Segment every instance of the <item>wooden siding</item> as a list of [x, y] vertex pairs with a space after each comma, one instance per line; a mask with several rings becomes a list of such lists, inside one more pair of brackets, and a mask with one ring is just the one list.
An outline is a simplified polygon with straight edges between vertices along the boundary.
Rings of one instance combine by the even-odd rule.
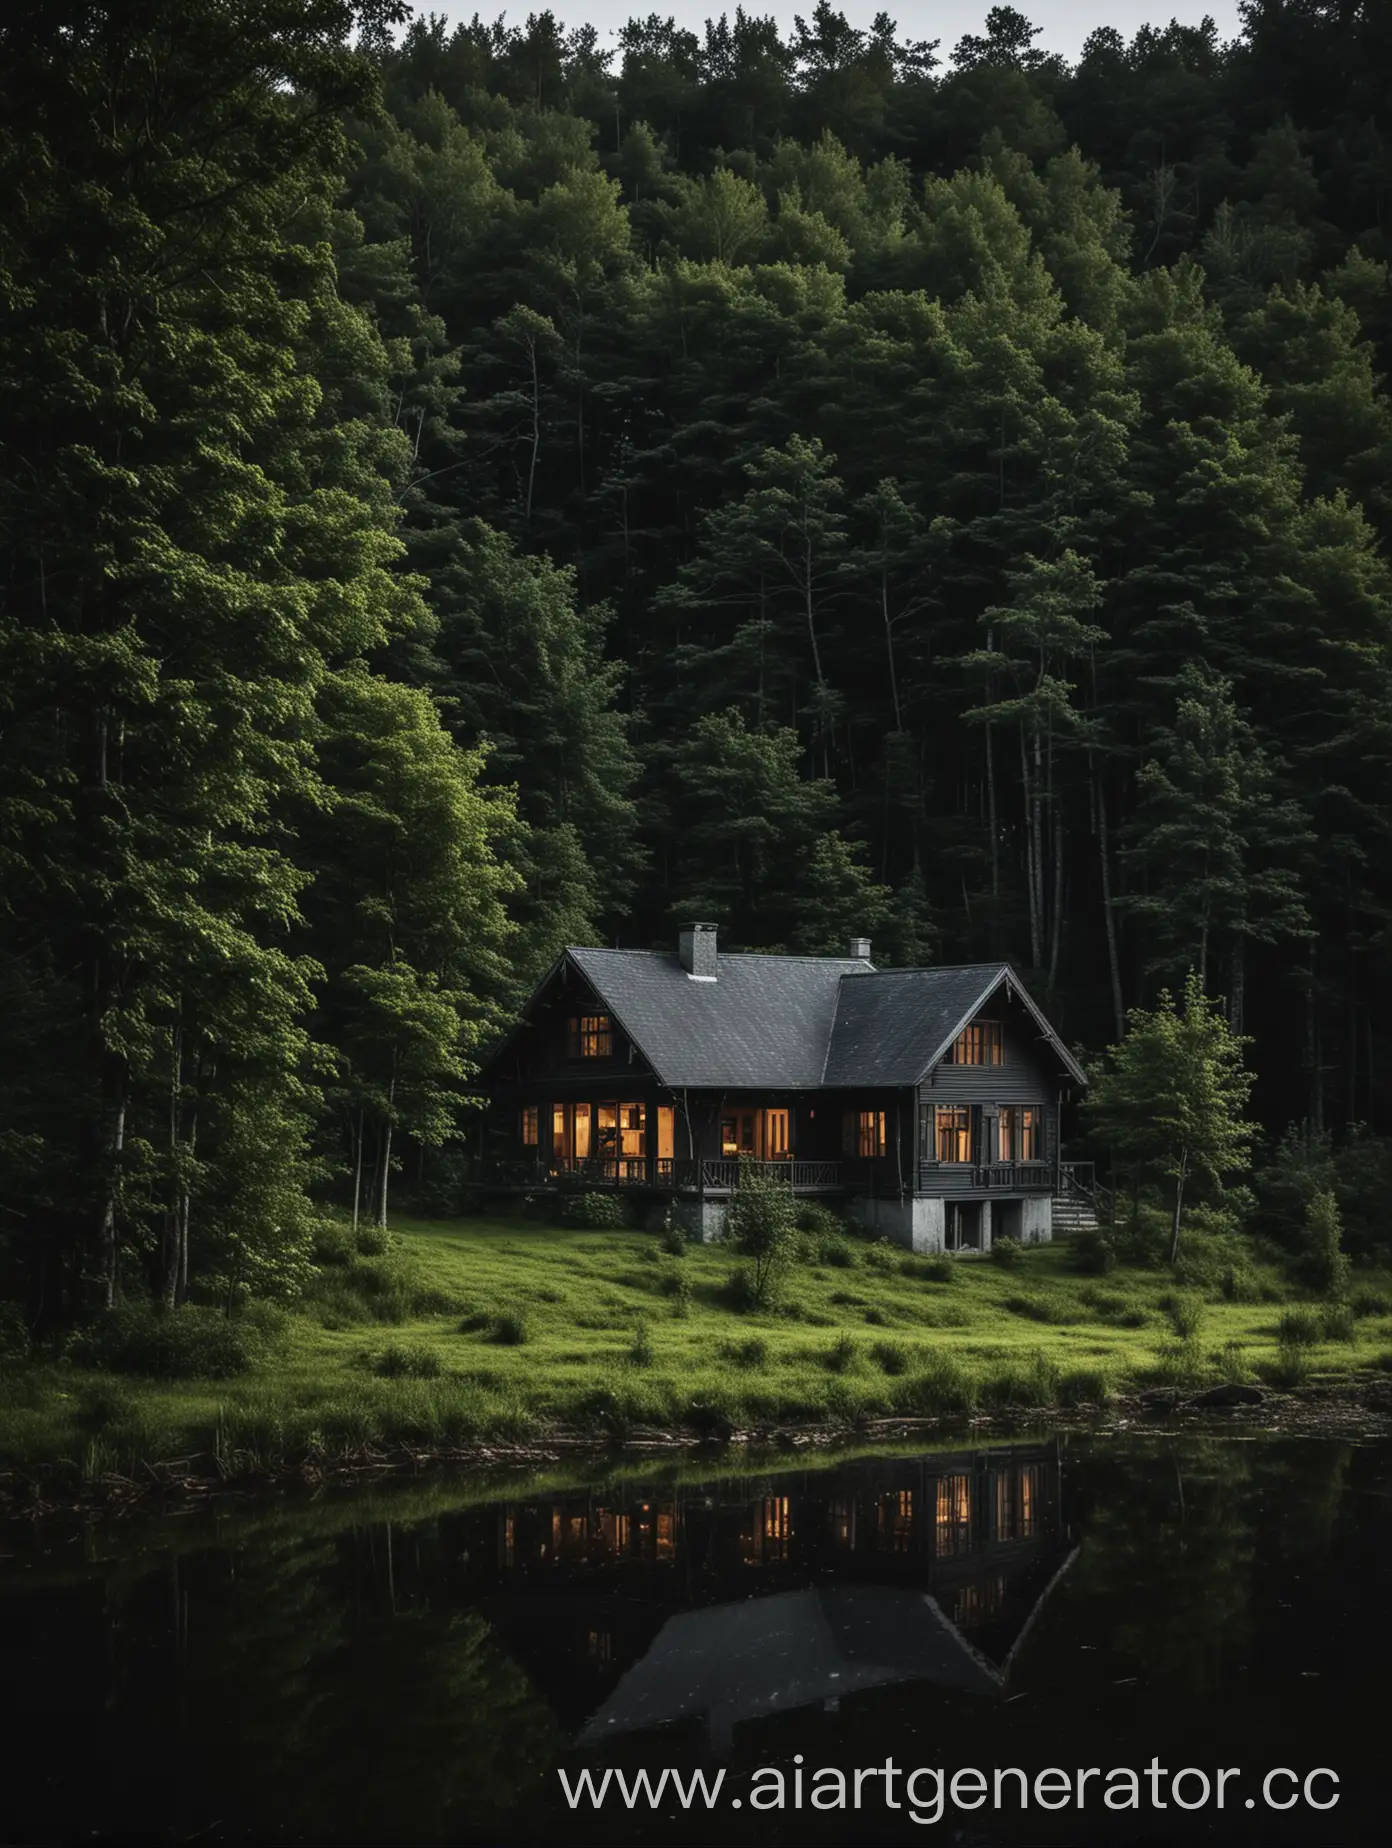
[[[993, 1000], [982, 1011], [980, 1019], [1004, 1018], [1003, 1061], [992, 1065], [960, 1065], [941, 1061], [918, 1088], [918, 1106], [965, 1105], [972, 1110], [973, 1162], [938, 1164], [934, 1147], [916, 1146], [918, 1193], [943, 1198], [996, 1198], [1014, 1191], [1009, 1185], [980, 1186], [979, 1169], [999, 1160], [995, 1124], [1001, 1106], [1022, 1105], [1041, 1110], [1041, 1143], [1035, 1158], [1047, 1164], [1051, 1174], [1058, 1150], [1059, 1081], [1051, 1054], [1036, 1043], [1037, 1028], [1021, 1008], [1003, 1009]], [[1022, 1191], [1048, 1191], [1043, 1175], [1038, 1181], [1022, 1180]]]

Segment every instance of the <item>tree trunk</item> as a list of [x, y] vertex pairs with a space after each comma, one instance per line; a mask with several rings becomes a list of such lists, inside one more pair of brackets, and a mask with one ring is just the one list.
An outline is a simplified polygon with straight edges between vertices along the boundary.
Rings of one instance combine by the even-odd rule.
[[1228, 1019], [1230, 1028], [1236, 1036], [1243, 1032], [1245, 1013], [1245, 940], [1240, 933], [1235, 936], [1230, 953], [1230, 976], [1228, 1006]]
[[888, 577], [882, 573], [881, 584], [881, 594], [882, 614], [885, 632], [890, 686], [895, 734], [903, 733], [902, 715], [898, 684], [888, 592]]
[[[377, 1225], [385, 1231], [388, 1223], [388, 1202], [393, 1123], [389, 1113], [384, 1123], [382, 1147], [382, 1162]], [[395, 1078], [389, 1086], [388, 1105], [389, 1112], [394, 1104]]]
[[1172, 1227], [1172, 1235], [1169, 1261], [1172, 1266], [1176, 1263], [1179, 1249], [1181, 1213], [1187, 1168], [1188, 1147], [1181, 1150], [1179, 1171], [1176, 1180]]
[[365, 1128], [365, 1110], [359, 1109], [356, 1129], [352, 1227], [355, 1236], [359, 1227], [363, 1171]]
[[168, 1120], [169, 1197], [161, 1241], [160, 1297], [166, 1309], [172, 1309], [177, 1302], [182, 1198], [182, 1182], [179, 1163], [183, 1052], [183, 1027], [177, 1020], [170, 1028], [170, 1074]]
[[1118, 1043], [1123, 1038], [1125, 1030], [1125, 1012], [1120, 970], [1115, 913], [1111, 888], [1110, 860], [1105, 791], [1099, 779], [1096, 789], [1101, 885], [1115, 1027]]
[[124, 1154], [128, 1108], [124, 1062], [113, 1061], [109, 1079], [103, 1154], [105, 1168], [99, 1224], [99, 1254], [104, 1306], [109, 1309], [115, 1306], [119, 1296], [119, 1264], [120, 1246], [118, 1216], [121, 1164]]

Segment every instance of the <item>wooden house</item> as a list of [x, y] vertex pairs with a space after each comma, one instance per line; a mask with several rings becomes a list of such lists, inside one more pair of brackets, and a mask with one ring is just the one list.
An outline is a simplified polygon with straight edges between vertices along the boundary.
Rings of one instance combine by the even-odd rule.
[[1053, 1200], [1069, 1188], [1059, 1157], [1060, 1103], [1085, 1075], [1009, 964], [876, 970], [866, 938], [852, 941], [844, 958], [721, 952], [714, 924], [683, 926], [675, 952], [569, 948], [533, 994], [518, 1025], [486, 1063], [479, 1082], [490, 1098], [483, 1173], [489, 1184], [530, 1189], [576, 1185], [631, 1189], [649, 1209], [669, 1209], [700, 1237], [718, 1236], [744, 1160], [766, 1164], [800, 1194], [820, 1195], [915, 1251], [989, 1247], [994, 1235], [1035, 1243], [1052, 1237]]

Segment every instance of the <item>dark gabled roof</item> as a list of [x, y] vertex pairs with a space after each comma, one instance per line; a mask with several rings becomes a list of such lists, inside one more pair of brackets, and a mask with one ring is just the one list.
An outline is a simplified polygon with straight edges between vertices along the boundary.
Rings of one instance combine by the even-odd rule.
[[667, 1087], [812, 1089], [821, 1086], [843, 975], [873, 975], [872, 965], [861, 960], [720, 952], [716, 981], [695, 980], [687, 974], [676, 953], [574, 948], [568, 955]]
[[824, 1083], [830, 1086], [911, 1086], [920, 1082], [986, 1001], [1004, 984], [1023, 1004], [1063, 1064], [1078, 1084], [1087, 1082], [1083, 1072], [1006, 963], [879, 971], [869, 978], [843, 981], [825, 1068]]
[[[1069, 1075], [1082, 1085], [1086, 1076], [1006, 963], [881, 972], [865, 959], [720, 952], [716, 980], [694, 979], [673, 952], [571, 948], [565, 954], [665, 1085], [674, 1089], [799, 1089], [912, 1086], [920, 1082], [982, 1005], [1004, 983], [1029, 1013]], [[492, 1065], [515, 1037], [516, 1029], [491, 1054]], [[537, 992], [545, 992], [562, 964], [558, 964]]]

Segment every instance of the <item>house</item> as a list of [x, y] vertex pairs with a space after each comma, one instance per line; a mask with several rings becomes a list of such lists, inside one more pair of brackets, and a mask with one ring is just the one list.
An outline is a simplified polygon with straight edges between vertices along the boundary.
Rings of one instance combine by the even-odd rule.
[[721, 952], [716, 925], [682, 926], [674, 952], [569, 948], [540, 984], [514, 1030], [487, 1061], [478, 1081], [490, 1099], [483, 1156], [486, 1183], [528, 1189], [579, 1185], [630, 1189], [650, 1213], [668, 1210], [703, 1239], [719, 1236], [743, 1160], [765, 1164], [799, 1194], [825, 1196], [866, 1225], [918, 1252], [989, 1247], [994, 1236], [1035, 1243], [1051, 1238], [1054, 1198], [1067, 1183], [1059, 1161], [1060, 1101], [1087, 1081], [1079, 1065], [1007, 963], [877, 971], [868, 939], [853, 939], [844, 958]]

